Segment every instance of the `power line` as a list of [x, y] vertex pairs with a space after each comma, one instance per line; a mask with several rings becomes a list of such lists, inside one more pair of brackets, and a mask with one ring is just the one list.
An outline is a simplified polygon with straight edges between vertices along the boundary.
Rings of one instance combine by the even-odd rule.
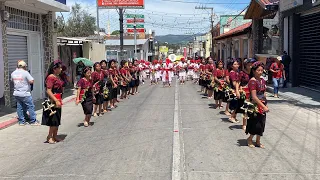
[[192, 1], [188, 1], [174, 0], [161, 0], [164, 1], [170, 2], [183, 3], [188, 3], [195, 4], [193, 3], [208, 4], [217, 4], [221, 5], [232, 4], [249, 4], [247, 3], [243, 3], [245, 2], [241, 3], [230, 3], [226, 2], [222, 3], [213, 3], [209, 2], [207, 3], [203, 3]]

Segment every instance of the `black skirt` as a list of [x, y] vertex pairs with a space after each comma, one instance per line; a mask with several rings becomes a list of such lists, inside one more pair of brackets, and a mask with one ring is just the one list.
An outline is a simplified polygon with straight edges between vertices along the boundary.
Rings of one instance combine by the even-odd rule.
[[118, 88], [112, 88], [110, 95], [110, 99], [117, 99], [118, 92]]
[[236, 113], [242, 113], [243, 115], [244, 111], [243, 109], [240, 108], [243, 107], [245, 100], [246, 99], [238, 99]]
[[211, 91], [215, 88], [213, 87], [211, 87], [211, 80], [208, 80], [207, 83], [207, 89]]
[[96, 99], [94, 104], [96, 105], [100, 105], [103, 104], [104, 98], [102, 94], [99, 93], [95, 95], [95, 97]]
[[199, 80], [198, 82], [201, 87], [203, 83], [202, 81], [204, 80], [200, 79]]
[[263, 133], [265, 129], [266, 118], [266, 114], [263, 114], [257, 113], [256, 116], [253, 114], [248, 114], [249, 119], [247, 120], [246, 133], [246, 134], [255, 135], [263, 136]]
[[131, 80], [130, 84], [129, 82], [129, 87], [131, 88], [135, 87], [135, 80]]
[[[118, 86], [117, 89], [117, 95], [120, 95], [120, 86]], [[117, 96], [114, 97], [117, 98]]]
[[214, 99], [217, 100], [223, 100], [225, 98], [225, 94], [224, 91], [221, 91], [217, 90], [219, 91], [214, 91]]
[[135, 87], [138, 87], [140, 84], [140, 79], [139, 78], [135, 80]]
[[123, 86], [121, 85], [120, 87], [121, 91], [128, 91], [128, 86], [126, 85], [127, 86]]
[[91, 115], [93, 111], [93, 98], [91, 94], [91, 97], [89, 93], [81, 104], [83, 109], [84, 114], [87, 115]]
[[238, 105], [238, 100], [237, 99], [233, 99], [229, 102], [230, 104], [229, 105], [229, 109], [232, 110], [236, 110]]
[[44, 125], [52, 127], [57, 127], [61, 125], [61, 115], [62, 111], [61, 108], [52, 108], [54, 112], [55, 111], [57, 112], [51, 116], [50, 115], [50, 111], [43, 111], [42, 120], [41, 126], [42, 125]]

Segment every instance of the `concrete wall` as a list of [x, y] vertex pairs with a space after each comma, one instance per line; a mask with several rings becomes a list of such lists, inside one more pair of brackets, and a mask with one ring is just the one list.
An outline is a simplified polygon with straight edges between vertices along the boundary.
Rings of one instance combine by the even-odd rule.
[[92, 42], [87, 42], [83, 44], [83, 57], [87, 58], [93, 61], [94, 62], [100, 62], [102, 60], [106, 59], [106, 51], [105, 46], [104, 44], [100, 44]]

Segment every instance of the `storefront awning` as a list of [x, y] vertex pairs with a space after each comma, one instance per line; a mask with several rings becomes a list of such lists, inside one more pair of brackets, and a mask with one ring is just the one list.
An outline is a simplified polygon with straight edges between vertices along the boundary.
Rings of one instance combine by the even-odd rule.
[[243, 34], [248, 32], [251, 27], [252, 23], [253, 22], [248, 22], [250, 23], [246, 23], [235, 28], [219, 36], [214, 38], [215, 40], [219, 40], [224, 39], [228, 37], [239, 35]]
[[275, 16], [278, 10], [279, 6], [278, 7], [279, 1], [280, 0], [251, 0], [250, 4], [248, 8], [244, 17], [244, 19], [273, 19]]
[[44, 14], [50, 11], [55, 12], [69, 12], [70, 10], [70, 8], [66, 5], [60, 2], [52, 0], [1, 0], [0, 1], [5, 1], [6, 4], [4, 5], [11, 7], [27, 11], [42, 14]]

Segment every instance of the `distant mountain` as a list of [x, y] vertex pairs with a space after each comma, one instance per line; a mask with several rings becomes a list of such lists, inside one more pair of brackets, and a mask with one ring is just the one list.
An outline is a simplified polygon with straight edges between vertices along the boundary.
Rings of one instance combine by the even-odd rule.
[[188, 42], [193, 41], [195, 36], [199, 36], [203, 34], [189, 35], [173, 35], [169, 34], [169, 35], [156, 36], [155, 38], [157, 42], [158, 41], [162, 43], [166, 42], [170, 44], [183, 44]]

